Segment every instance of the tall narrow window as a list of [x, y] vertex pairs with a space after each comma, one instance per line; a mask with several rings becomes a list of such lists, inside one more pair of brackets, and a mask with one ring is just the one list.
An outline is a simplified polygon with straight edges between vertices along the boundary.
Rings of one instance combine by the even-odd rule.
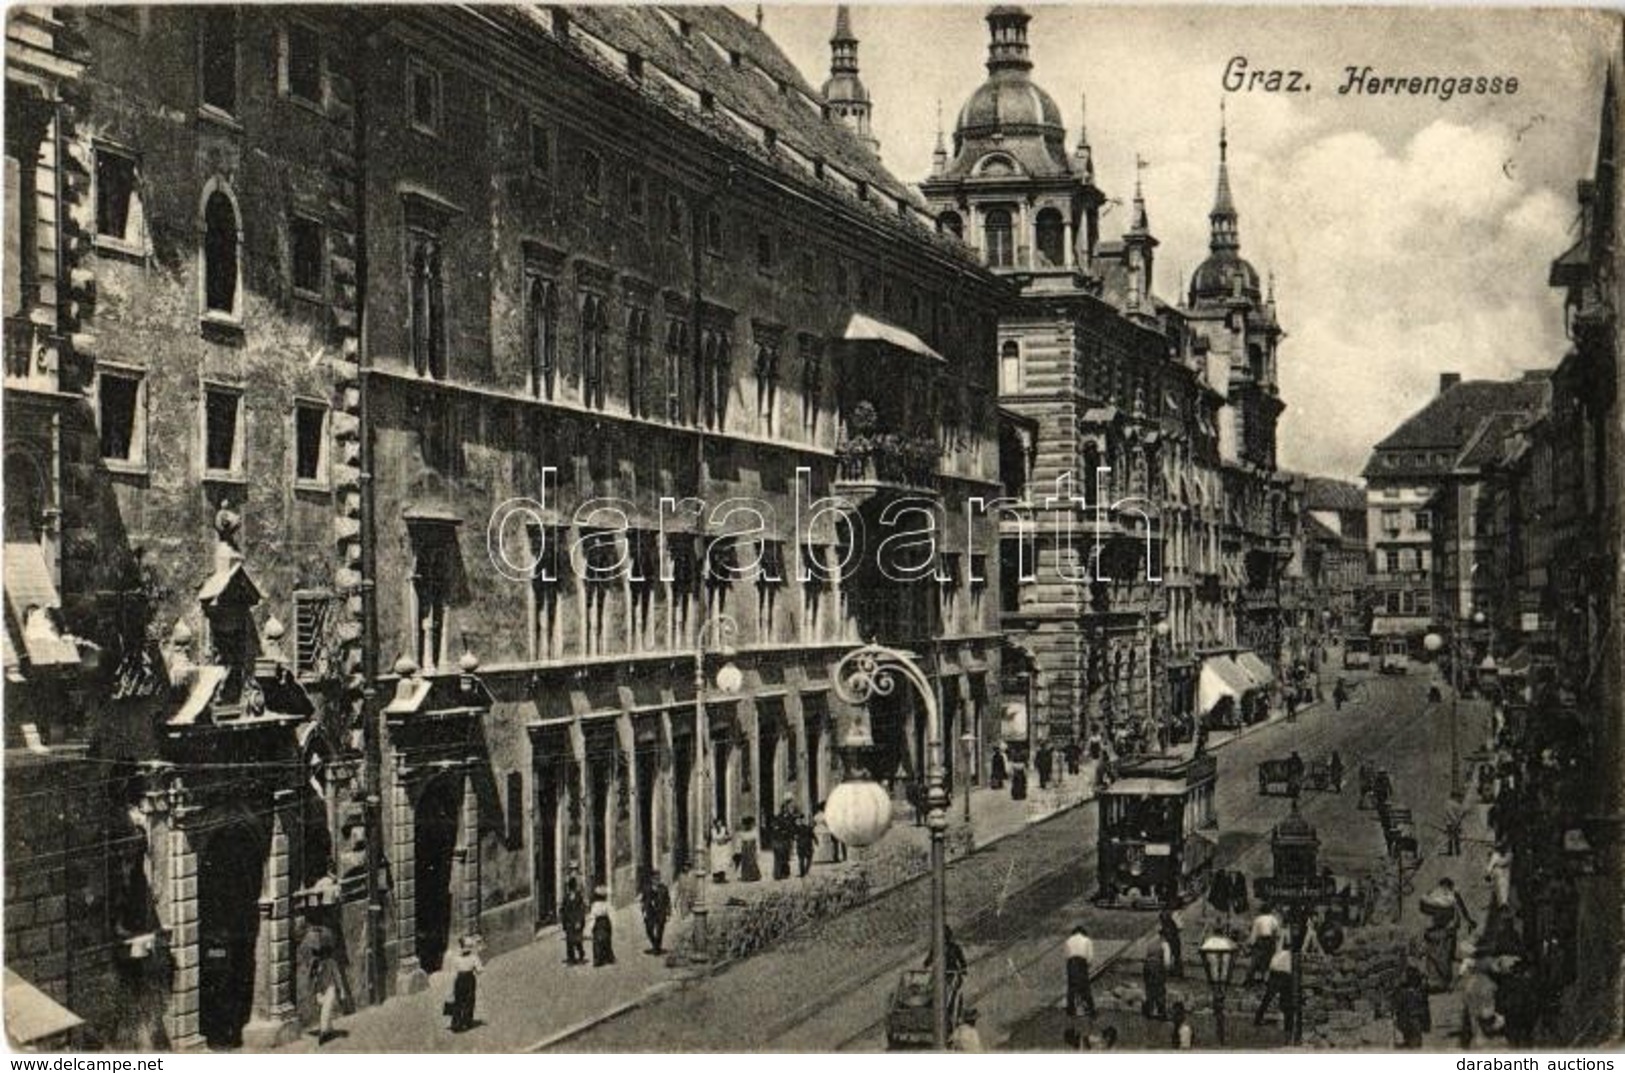
[[138, 373], [125, 373], [104, 369], [98, 372], [96, 392], [101, 457], [111, 462], [137, 466], [145, 463], [145, 417], [144, 378]]
[[96, 213], [96, 233], [99, 242], [134, 252], [141, 252], [144, 239], [144, 212], [139, 182], [139, 168], [136, 156], [99, 145], [94, 150], [95, 165], [94, 178]]
[[417, 375], [439, 380], [445, 378], [447, 370], [444, 313], [444, 293], [442, 251], [439, 235], [421, 227], [414, 227], [408, 235], [411, 335], [411, 350]]
[[457, 536], [455, 527], [450, 525], [419, 526], [412, 534], [414, 557], [412, 581], [414, 602], [414, 656], [423, 671], [432, 673], [442, 665], [446, 656], [451, 601], [458, 564]]
[[674, 241], [681, 241], [684, 233], [684, 202], [681, 196], [675, 192], [667, 195], [666, 203], [667, 221], [667, 232], [668, 238]]
[[646, 181], [642, 175], [635, 172], [629, 172], [627, 176], [627, 200], [626, 205], [627, 215], [629, 219], [640, 222], [644, 220], [647, 209], [647, 194]]
[[823, 349], [821, 341], [811, 336], [803, 336], [801, 340], [802, 368], [802, 422], [809, 439], [815, 438], [823, 400]]
[[534, 565], [531, 581], [534, 616], [534, 630], [532, 636], [533, 658], [543, 661], [557, 659], [565, 655], [567, 650], [565, 624], [570, 618], [562, 612], [574, 589], [568, 546], [568, 528], [560, 526], [535, 526], [530, 529]]
[[588, 294], [582, 299], [580, 325], [580, 346], [584, 404], [601, 410], [605, 404], [605, 348], [608, 320], [605, 300], [600, 295]]
[[442, 124], [442, 85], [440, 72], [419, 58], [413, 56], [408, 65], [407, 103], [412, 126], [421, 132], [429, 134], [438, 134]]
[[333, 595], [325, 591], [298, 591], [293, 594], [295, 633], [294, 672], [302, 678], [316, 675], [320, 670], [326, 654], [323, 643]]
[[725, 613], [727, 609], [727, 599], [738, 571], [734, 538], [726, 536], [711, 538], [706, 548], [705, 575], [707, 616]]
[[240, 238], [235, 204], [225, 192], [217, 190], [210, 194], [205, 204], [204, 222], [205, 226], [202, 251], [205, 312], [231, 317], [237, 317], [240, 283]]
[[755, 375], [757, 391], [757, 409], [761, 432], [770, 436], [775, 432], [779, 368], [779, 341], [775, 335], [758, 339], [755, 366]]
[[611, 530], [584, 529], [581, 536], [581, 549], [584, 558], [583, 591], [586, 601], [586, 655], [601, 655], [619, 649], [616, 635], [620, 633], [613, 610], [616, 603], [615, 596], [621, 592], [624, 570], [616, 533]]
[[530, 152], [529, 166], [531, 173], [539, 177], [548, 177], [552, 170], [552, 146], [551, 131], [541, 119], [532, 119], [529, 124]]
[[660, 574], [658, 532], [653, 530], [629, 530], [627, 534], [629, 557], [629, 587], [631, 630], [633, 650], [639, 652], [651, 651], [657, 647], [656, 625], [658, 617], [658, 595], [660, 588]]
[[243, 446], [242, 393], [235, 389], [209, 387], [205, 389], [203, 441], [206, 475], [240, 477], [243, 467]]
[[725, 427], [726, 410], [731, 384], [731, 341], [727, 332], [719, 329], [708, 329], [702, 335], [699, 377], [699, 411], [707, 428], [718, 429]]
[[315, 28], [300, 22], [290, 22], [285, 29], [284, 44], [284, 88], [289, 96], [318, 105], [323, 102], [321, 39]]
[[774, 269], [776, 261], [773, 235], [766, 231], [759, 231], [756, 237], [756, 246], [757, 266], [758, 270], [766, 272]]
[[237, 9], [232, 5], [197, 7], [199, 21], [200, 96], [202, 104], [227, 115], [235, 115], [237, 111]]
[[528, 284], [526, 302], [526, 342], [531, 395], [538, 398], [553, 399], [556, 376], [558, 342], [556, 285], [550, 280], [534, 274]]
[[640, 307], [633, 307], [628, 314], [626, 347], [627, 365], [627, 403], [629, 413], [635, 417], [652, 417], [649, 395], [651, 344], [650, 316], [648, 310]]
[[688, 534], [666, 534], [666, 548], [670, 563], [670, 587], [672, 607], [673, 644], [678, 644], [689, 632], [689, 624], [693, 617], [699, 589], [700, 573], [695, 536]]
[[686, 365], [688, 350], [688, 320], [679, 314], [668, 317], [664, 359], [665, 419], [674, 424], [681, 424], [683, 420], [683, 369]]
[[294, 413], [295, 453], [295, 476], [297, 481], [312, 484], [326, 484], [328, 468], [327, 435], [328, 407], [319, 403], [301, 402], [296, 404]]
[[598, 154], [589, 150], [582, 152], [579, 166], [582, 197], [591, 202], [599, 202], [602, 198], [602, 163]]
[[1015, 340], [1007, 340], [1000, 347], [1000, 391], [1007, 394], [1012, 394], [1022, 390], [1022, 369], [1019, 343]]
[[824, 546], [804, 542], [800, 547], [803, 567], [801, 584], [802, 602], [802, 640], [808, 642], [822, 640], [824, 631], [823, 610], [825, 596], [831, 580], [826, 563], [826, 550]]
[[1065, 263], [1065, 226], [1060, 212], [1052, 207], [1039, 211], [1036, 221], [1035, 230], [1036, 247], [1041, 265], [1048, 267], [1062, 267]]
[[775, 641], [776, 606], [779, 592], [785, 581], [785, 570], [783, 560], [783, 546], [782, 541], [767, 539], [761, 542], [760, 556], [755, 579], [757, 594], [757, 639], [761, 642]]
[[992, 267], [1010, 267], [1013, 263], [1013, 241], [1011, 215], [1008, 211], [1001, 209], [994, 209], [987, 212], [984, 219], [985, 248], [987, 263]]
[[718, 210], [709, 210], [705, 217], [705, 242], [707, 251], [714, 254], [721, 254], [724, 249], [724, 231], [722, 215]]
[[322, 228], [318, 221], [302, 216], [293, 216], [289, 222], [289, 239], [292, 287], [297, 295], [309, 298], [320, 298], [323, 291], [323, 272], [325, 256]]

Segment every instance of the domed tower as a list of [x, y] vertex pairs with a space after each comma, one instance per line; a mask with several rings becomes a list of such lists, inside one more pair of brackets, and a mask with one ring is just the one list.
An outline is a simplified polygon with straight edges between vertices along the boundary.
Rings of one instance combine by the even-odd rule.
[[871, 129], [871, 100], [869, 92], [860, 79], [857, 54], [859, 41], [852, 32], [849, 6], [839, 5], [837, 11], [835, 31], [830, 40], [831, 50], [830, 78], [823, 84], [822, 93], [834, 116], [852, 128], [871, 149], [878, 152], [879, 144]]
[[1228, 174], [1227, 151], [1227, 127], [1221, 116], [1219, 170], [1215, 202], [1210, 214], [1210, 255], [1196, 270], [1191, 280], [1190, 303], [1192, 307], [1215, 303], [1225, 304], [1244, 297], [1256, 306], [1261, 300], [1258, 272], [1239, 253], [1238, 213], [1235, 207]]
[[990, 37], [985, 80], [961, 107], [952, 137], [952, 158], [943, 157], [920, 187], [943, 227], [979, 250], [990, 267], [1015, 273], [1064, 277], [1087, 272], [1098, 233], [1098, 210], [1105, 198], [1093, 184], [1092, 165], [1085, 147], [1076, 158], [1069, 156], [1061, 113], [1053, 98], [1033, 81], [1027, 29], [1032, 17], [1020, 7], [998, 6], [986, 15]]

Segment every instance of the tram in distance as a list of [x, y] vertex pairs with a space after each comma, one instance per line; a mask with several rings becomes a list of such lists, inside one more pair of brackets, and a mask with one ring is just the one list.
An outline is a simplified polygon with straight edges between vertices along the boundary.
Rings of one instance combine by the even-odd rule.
[[1099, 892], [1094, 900], [1097, 905], [1124, 908], [1157, 908], [1178, 906], [1199, 897], [1210, 876], [1216, 849], [1216, 758], [1211, 754], [1188, 756], [1156, 754], [1123, 762], [1117, 779], [1099, 794], [1098, 855]]

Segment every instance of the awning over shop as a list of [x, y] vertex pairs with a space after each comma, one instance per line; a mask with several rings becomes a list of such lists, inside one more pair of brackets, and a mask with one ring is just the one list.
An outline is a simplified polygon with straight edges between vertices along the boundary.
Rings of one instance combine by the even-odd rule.
[[1242, 651], [1234, 658], [1237, 665], [1261, 686], [1267, 685], [1273, 680], [1274, 676], [1270, 668], [1254, 653], [1250, 651]]
[[[21, 653], [33, 668], [76, 666], [79, 662], [78, 650], [72, 642], [62, 636], [49, 616], [49, 610], [60, 607], [60, 599], [41, 547], [30, 541], [7, 541], [4, 547], [4, 586], [8, 613], [20, 633]], [[8, 654], [7, 669], [9, 673], [19, 653], [14, 649]]]
[[1214, 656], [1204, 661], [1198, 680], [1198, 709], [1200, 714], [1209, 713], [1223, 698], [1228, 697], [1239, 702], [1244, 695], [1257, 687], [1253, 680], [1228, 656]]
[[946, 364], [946, 359], [914, 334], [902, 328], [859, 313], [853, 313], [843, 334], [845, 340], [851, 342], [880, 342]]
[[13, 1044], [26, 1046], [70, 1031], [83, 1025], [85, 1020], [63, 1006], [8, 967], [4, 972], [3, 1000], [6, 1033]]
[[1532, 664], [1531, 658], [1527, 647], [1519, 647], [1513, 654], [1499, 664], [1499, 673], [1510, 675], [1527, 674]]

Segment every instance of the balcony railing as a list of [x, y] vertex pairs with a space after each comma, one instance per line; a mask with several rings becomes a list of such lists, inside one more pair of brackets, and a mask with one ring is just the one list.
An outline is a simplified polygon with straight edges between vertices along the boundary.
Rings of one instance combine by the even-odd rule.
[[933, 491], [938, 488], [941, 463], [941, 447], [935, 438], [924, 436], [907, 436], [889, 433], [872, 433], [845, 438], [837, 447], [838, 483]]

